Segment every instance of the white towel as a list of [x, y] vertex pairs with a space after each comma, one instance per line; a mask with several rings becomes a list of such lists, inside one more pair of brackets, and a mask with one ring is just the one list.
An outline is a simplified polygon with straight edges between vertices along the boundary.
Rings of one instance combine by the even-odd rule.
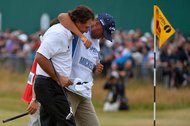
[[68, 90], [79, 95], [89, 99], [91, 99], [92, 95], [91, 91], [93, 84], [92, 82], [86, 82], [82, 80], [79, 78], [74, 78], [76, 79], [71, 79], [71, 80], [73, 83], [73, 85], [71, 85], [68, 87], [67, 88]]

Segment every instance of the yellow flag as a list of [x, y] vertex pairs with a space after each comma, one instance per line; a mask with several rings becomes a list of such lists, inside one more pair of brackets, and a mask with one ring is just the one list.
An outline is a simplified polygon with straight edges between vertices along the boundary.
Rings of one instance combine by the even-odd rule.
[[154, 5], [154, 34], [156, 34], [160, 41], [159, 44], [159, 48], [163, 45], [168, 38], [175, 33], [175, 30], [168, 21], [160, 9], [157, 5]]

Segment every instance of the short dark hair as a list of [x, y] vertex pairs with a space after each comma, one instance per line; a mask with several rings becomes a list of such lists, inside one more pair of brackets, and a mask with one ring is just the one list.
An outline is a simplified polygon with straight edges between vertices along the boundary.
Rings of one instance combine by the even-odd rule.
[[74, 23], [79, 22], [84, 24], [85, 23], [90, 19], [94, 20], [92, 19], [94, 19], [94, 15], [93, 11], [89, 8], [85, 6], [81, 5], [77, 6], [74, 10], [68, 11], [68, 13], [71, 18], [71, 19]]

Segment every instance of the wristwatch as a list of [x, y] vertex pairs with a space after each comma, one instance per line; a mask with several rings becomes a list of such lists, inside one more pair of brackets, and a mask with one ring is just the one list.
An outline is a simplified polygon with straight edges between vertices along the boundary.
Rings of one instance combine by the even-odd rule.
[[31, 102], [38, 102], [36, 98], [32, 98]]

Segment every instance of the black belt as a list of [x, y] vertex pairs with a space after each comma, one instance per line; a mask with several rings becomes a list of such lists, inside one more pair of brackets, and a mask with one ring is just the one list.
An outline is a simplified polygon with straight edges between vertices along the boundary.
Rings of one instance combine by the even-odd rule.
[[36, 75], [36, 79], [53, 79], [51, 77], [47, 77], [42, 75]]

